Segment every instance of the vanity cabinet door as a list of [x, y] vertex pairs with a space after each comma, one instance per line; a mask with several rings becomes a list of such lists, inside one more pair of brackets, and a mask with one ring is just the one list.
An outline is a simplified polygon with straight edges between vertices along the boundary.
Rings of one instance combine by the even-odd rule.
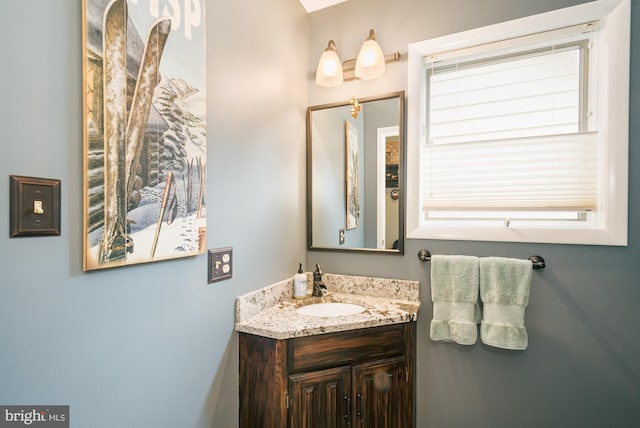
[[398, 357], [360, 364], [353, 367], [353, 376], [354, 390], [353, 395], [355, 402], [354, 426], [360, 428], [396, 428], [400, 427], [407, 428], [411, 426], [411, 385], [407, 378], [407, 369], [405, 365], [404, 357]]
[[347, 366], [289, 376], [289, 392], [290, 396], [289, 423], [289, 428], [345, 428], [349, 426], [350, 410], [350, 401], [349, 396], [351, 381], [351, 367]]

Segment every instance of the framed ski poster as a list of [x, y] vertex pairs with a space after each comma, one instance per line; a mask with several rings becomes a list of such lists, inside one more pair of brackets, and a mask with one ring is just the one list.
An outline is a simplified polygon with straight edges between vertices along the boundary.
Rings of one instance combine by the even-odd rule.
[[85, 271], [191, 256], [206, 252], [206, 181], [207, 177], [205, 16], [204, 0], [83, 0], [83, 86], [84, 160], [83, 267]]
[[358, 140], [358, 131], [356, 127], [346, 119], [345, 122], [345, 146], [346, 150], [345, 161], [346, 193], [346, 230], [357, 229], [360, 215], [359, 206], [359, 190], [358, 179], [359, 175]]

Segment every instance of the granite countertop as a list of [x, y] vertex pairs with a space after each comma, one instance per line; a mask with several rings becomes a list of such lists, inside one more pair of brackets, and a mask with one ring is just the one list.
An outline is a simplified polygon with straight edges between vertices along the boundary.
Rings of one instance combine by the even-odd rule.
[[[328, 274], [324, 274], [324, 282], [330, 292], [321, 298], [311, 296], [311, 274], [307, 274], [309, 281], [307, 297], [295, 300], [292, 295], [293, 279], [288, 279], [236, 298], [236, 331], [258, 335], [276, 339], [284, 339], [415, 321], [417, 317], [420, 304], [419, 297], [419, 282], [413, 281]], [[338, 302], [358, 304], [365, 307], [364, 311], [358, 314], [344, 316], [322, 317], [298, 314], [295, 310], [301, 306], [323, 302]]]

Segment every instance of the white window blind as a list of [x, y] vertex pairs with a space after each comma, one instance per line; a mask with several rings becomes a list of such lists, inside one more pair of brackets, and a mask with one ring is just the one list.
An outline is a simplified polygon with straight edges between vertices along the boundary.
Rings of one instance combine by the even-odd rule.
[[412, 239], [429, 239], [605, 245], [626, 245], [628, 217], [628, 145], [631, 0], [596, 0], [578, 5], [408, 44], [408, 61], [406, 218], [407, 238]]
[[575, 135], [556, 136], [548, 138], [527, 138], [515, 140], [487, 141], [482, 142], [429, 145], [423, 158], [421, 187], [423, 191], [422, 206], [424, 211], [446, 209], [483, 210], [487, 209], [502, 210], [591, 210], [597, 207], [597, 133], [584, 133]]
[[594, 210], [598, 202], [598, 133], [586, 131], [586, 90], [585, 79], [586, 43], [581, 43], [468, 62], [428, 65], [428, 137], [421, 153], [421, 203], [423, 211], [438, 210]]

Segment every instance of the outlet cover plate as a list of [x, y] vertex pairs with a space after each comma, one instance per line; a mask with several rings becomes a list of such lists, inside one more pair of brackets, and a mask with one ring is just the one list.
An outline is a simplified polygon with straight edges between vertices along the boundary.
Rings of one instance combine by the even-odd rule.
[[208, 251], [208, 284], [232, 278], [232, 272], [233, 274], [232, 263], [232, 247], [222, 247], [224, 248], [210, 249]]

